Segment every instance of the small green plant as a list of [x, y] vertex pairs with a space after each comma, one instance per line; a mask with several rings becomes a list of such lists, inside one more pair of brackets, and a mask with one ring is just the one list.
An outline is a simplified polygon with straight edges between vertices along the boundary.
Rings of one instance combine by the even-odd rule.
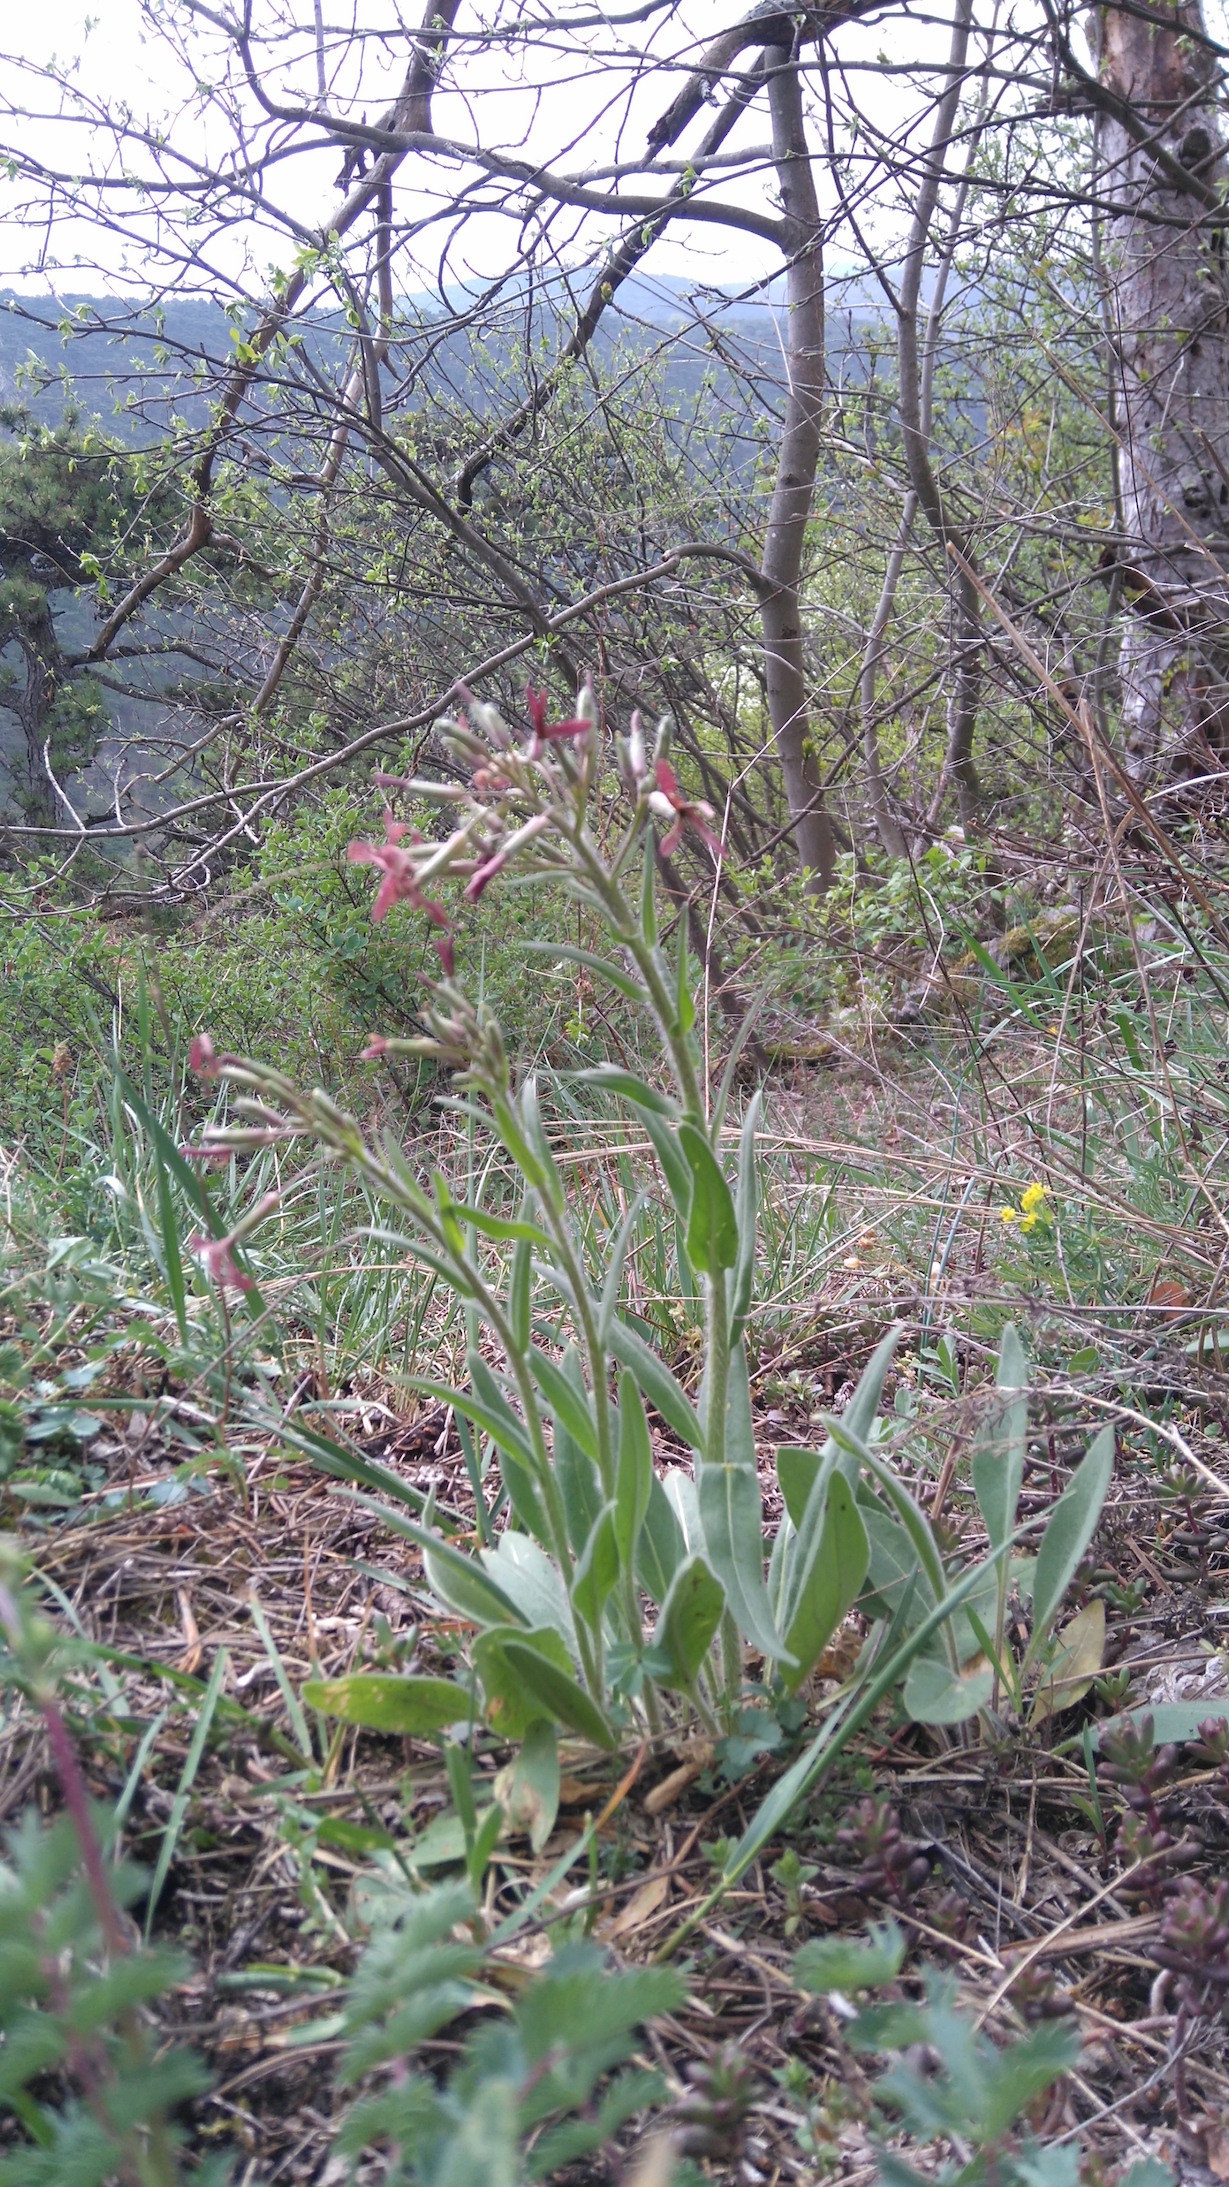
[[659, 2072], [629, 2063], [641, 2022], [682, 2003], [686, 1984], [674, 1970], [612, 1970], [597, 1947], [580, 1941], [564, 1944], [545, 1969], [516, 1987], [511, 2009], [487, 2013], [466, 2037], [460, 2058], [442, 2083], [409, 2067], [415, 2048], [464, 2011], [499, 2002], [500, 1961], [483, 1934], [471, 1888], [456, 1883], [415, 1895], [405, 1888], [385, 1894], [375, 1931], [346, 1994], [340, 2030], [346, 2044], [338, 2076], [344, 2088], [377, 2072], [387, 2076], [381, 2087], [356, 2099], [337, 2137], [337, 2152], [357, 2163], [376, 2146], [387, 2152], [386, 2181], [424, 2187], [483, 2177], [510, 2187], [541, 2179], [608, 2143], [630, 2117], [662, 2102], [666, 2087]]
[[[7, 1835], [0, 1861], [0, 2106], [15, 2120], [20, 2139], [0, 2156], [0, 2187], [105, 2187], [176, 2187], [183, 2136], [173, 2123], [176, 2107], [209, 2085], [209, 2076], [192, 2052], [156, 2041], [146, 2009], [190, 1971], [182, 1954], [144, 1946], [124, 1909], [145, 1896], [149, 1880], [135, 1864], [108, 1859], [114, 1819], [90, 1803], [57, 1697], [56, 1637], [27, 1604], [21, 1559], [0, 1539], [0, 1625], [8, 1645], [5, 1678], [32, 1699], [41, 1714], [66, 1810], [51, 1826], [31, 1812]], [[204, 2187], [223, 2187], [228, 2165], [216, 2157], [193, 2169], [192, 2177]]]
[[802, 1862], [795, 1848], [789, 1847], [770, 1868], [769, 1873], [781, 1889], [785, 1899], [786, 1913], [783, 1932], [787, 1939], [796, 1937], [806, 1922], [805, 1887], [819, 1871], [815, 1864]]
[[[905, 1959], [905, 1939], [894, 1922], [870, 1928], [865, 1939], [832, 1939], [804, 1946], [794, 1957], [794, 1979], [807, 1991], [838, 1994], [845, 2039], [856, 2052], [895, 2056], [875, 2084], [879, 2174], [888, 2187], [920, 2187], [921, 2180], [937, 2180], [947, 2187], [990, 2187], [990, 2183], [1010, 2182], [1012, 2187], [1074, 2187], [1079, 2175], [1079, 2152], [1070, 2144], [1047, 2147], [1036, 2136], [1036, 2107], [1079, 2054], [1079, 2034], [1070, 2019], [1044, 2021], [1001, 2047], [982, 2034], [956, 2004], [954, 1983], [933, 1969], [923, 1974], [923, 1998], [863, 2004], [853, 2012], [852, 1995], [894, 1984]], [[916, 2145], [941, 2141], [957, 2152], [956, 2162], [920, 2172], [895, 2145], [903, 2129]], [[917, 2053], [929, 2052], [935, 2070], [921, 2070]]]

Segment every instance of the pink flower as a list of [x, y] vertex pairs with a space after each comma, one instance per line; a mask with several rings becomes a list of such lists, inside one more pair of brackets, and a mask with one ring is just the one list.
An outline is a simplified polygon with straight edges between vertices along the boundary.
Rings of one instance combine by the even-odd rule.
[[455, 971], [454, 945], [451, 930], [436, 934], [432, 939], [445, 977], [451, 978]]
[[360, 1053], [360, 1060], [378, 1060], [387, 1052], [389, 1044], [387, 1039], [382, 1036], [373, 1036]]
[[534, 747], [541, 742], [578, 737], [587, 733], [592, 724], [586, 719], [579, 716], [553, 723], [547, 721], [548, 696], [545, 690], [526, 689], [526, 706], [534, 731]]
[[496, 851], [493, 855], [477, 866], [464, 891], [467, 901], [476, 902], [482, 894], [489, 882], [502, 868], [507, 863], [508, 851], [506, 847]]
[[219, 1239], [208, 1238], [195, 1232], [187, 1241], [189, 1252], [200, 1259], [210, 1279], [224, 1287], [228, 1286], [246, 1291], [254, 1287], [251, 1279], [238, 1267], [233, 1257], [233, 1234]]
[[682, 795], [672, 768], [665, 759], [657, 759], [655, 766], [657, 789], [649, 794], [649, 805], [661, 817], [672, 817], [672, 825], [660, 845], [662, 853], [668, 855], [679, 845], [685, 827], [689, 827], [702, 838], [717, 860], [724, 855], [724, 844], [708, 824], [716, 817], [712, 806], [703, 800], [687, 801]]
[[192, 1038], [188, 1057], [189, 1067], [193, 1072], [208, 1080], [217, 1080], [220, 1067], [211, 1037], [207, 1034], [200, 1034]]
[[415, 909], [422, 910], [437, 927], [448, 930], [450, 923], [444, 906], [437, 900], [425, 897], [421, 890], [411, 854], [400, 847], [400, 840], [408, 831], [408, 824], [394, 820], [387, 811], [384, 816], [385, 840], [382, 845], [352, 840], [346, 854], [351, 863], [371, 863], [382, 869], [383, 876], [372, 906], [372, 921], [379, 924], [398, 901], [405, 900]]

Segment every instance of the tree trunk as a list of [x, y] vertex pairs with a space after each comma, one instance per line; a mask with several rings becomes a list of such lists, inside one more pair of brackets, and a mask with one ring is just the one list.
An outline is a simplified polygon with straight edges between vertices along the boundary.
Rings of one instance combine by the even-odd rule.
[[823, 782], [810, 740], [799, 593], [806, 533], [817, 475], [825, 384], [823, 269], [819, 211], [808, 150], [797, 56], [785, 49], [775, 49], [776, 65], [768, 76], [773, 148], [784, 220], [787, 261], [786, 395], [777, 469], [763, 548], [760, 603], [769, 716], [780, 762], [799, 860], [817, 894], [828, 888], [835, 873], [836, 843], [823, 800]]
[[1110, 97], [1099, 119], [1100, 193], [1108, 203], [1106, 267], [1116, 331], [1124, 536], [1118, 550], [1127, 610], [1119, 660], [1126, 762], [1138, 782], [1172, 770], [1202, 772], [1229, 741], [1229, 293], [1219, 199], [1226, 180], [1225, 150], [1217, 122], [1217, 62], [1208, 47], [1198, 0], [1174, 7], [1160, 0], [1145, 13], [1105, 7], [1099, 17], [1101, 84]]

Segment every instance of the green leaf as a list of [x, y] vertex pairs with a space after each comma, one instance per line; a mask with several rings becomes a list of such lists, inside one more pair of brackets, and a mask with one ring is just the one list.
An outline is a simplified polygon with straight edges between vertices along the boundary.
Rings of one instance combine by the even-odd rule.
[[906, 1946], [904, 1936], [896, 1923], [890, 1919], [880, 1924], [869, 1924], [865, 1938], [831, 1937], [804, 1944], [793, 1958], [792, 1977], [797, 1986], [813, 1994], [827, 1994], [834, 1990], [848, 1992], [885, 1986], [895, 1980], [904, 1961]]
[[630, 1370], [624, 1369], [619, 1378], [619, 1443], [616, 1476], [616, 1509], [615, 1528], [620, 1564], [626, 1572], [634, 1571], [640, 1532], [648, 1505], [653, 1475], [651, 1447], [648, 1428], [638, 1386]]
[[[579, 1388], [566, 1371], [550, 1359], [537, 1346], [530, 1346], [527, 1355], [530, 1370], [557, 1424], [564, 1428], [590, 1460], [596, 1461], [598, 1457], [597, 1427], [588, 1395], [581, 1378]], [[569, 1348], [575, 1358], [574, 1348]]]
[[530, 1724], [515, 1761], [495, 1776], [493, 1791], [511, 1830], [527, 1832], [533, 1854], [540, 1854], [554, 1828], [560, 1797], [560, 1771], [556, 1733], [554, 1723], [540, 1718]]
[[756, 1472], [746, 1466], [706, 1462], [698, 1466], [696, 1483], [707, 1561], [723, 1585], [729, 1609], [745, 1638], [771, 1659], [785, 1660], [789, 1652], [775, 1627], [763, 1574], [762, 1504]]
[[741, 1130], [738, 1165], [736, 1215], [738, 1246], [730, 1297], [731, 1341], [741, 1335], [750, 1307], [754, 1280], [758, 1209], [758, 1169], [756, 1153], [756, 1133], [759, 1121], [761, 1098], [757, 1090], [748, 1105]]
[[968, 1672], [953, 1670], [947, 1662], [935, 1656], [921, 1655], [915, 1660], [906, 1679], [903, 1696], [905, 1707], [912, 1720], [929, 1724], [955, 1724], [966, 1720], [988, 1704], [993, 1693], [994, 1675], [992, 1667], [979, 1667]]
[[530, 1348], [533, 1275], [532, 1247], [522, 1238], [515, 1245], [509, 1291], [508, 1316], [513, 1345], [519, 1357], [523, 1357]]
[[1027, 1669], [1044, 1643], [1067, 1588], [1096, 1529], [1113, 1472], [1115, 1441], [1113, 1425], [1107, 1425], [1096, 1437], [1052, 1511], [1038, 1552], [1033, 1584], [1033, 1628], [1022, 1671]]
[[703, 1432], [698, 1416], [671, 1371], [628, 1324], [616, 1315], [609, 1333], [609, 1349], [620, 1364], [630, 1370], [644, 1396], [665, 1421], [694, 1450], [702, 1454], [704, 1444]]
[[540, 1227], [522, 1218], [499, 1218], [478, 1207], [449, 1201], [447, 1211], [461, 1223], [471, 1225], [483, 1236], [496, 1241], [513, 1241], [535, 1244], [548, 1251], [553, 1251], [553, 1241]]
[[522, 1681], [557, 1721], [568, 1726], [607, 1752], [617, 1748], [617, 1738], [599, 1708], [574, 1678], [520, 1638], [503, 1640], [502, 1647], [506, 1660]]
[[720, 1166], [702, 1131], [686, 1120], [678, 1127], [678, 1138], [691, 1172], [692, 1186], [685, 1247], [693, 1268], [711, 1276], [735, 1266], [739, 1249], [738, 1224], [731, 1192]]
[[602, 1610], [618, 1578], [620, 1562], [616, 1506], [613, 1500], [603, 1506], [593, 1525], [572, 1575], [571, 1594], [573, 1605], [594, 1633], [599, 1629]]
[[448, 1678], [372, 1673], [355, 1673], [336, 1679], [307, 1681], [302, 1689], [302, 1699], [312, 1707], [350, 1723], [385, 1732], [430, 1737], [450, 1725], [467, 1721], [470, 1713], [470, 1697], [466, 1689]]
[[692, 1555], [676, 1571], [659, 1618], [654, 1637], [657, 1644], [665, 1646], [674, 1669], [675, 1681], [685, 1691], [690, 1691], [720, 1623], [726, 1602], [723, 1587], [702, 1557]]
[[608, 960], [598, 954], [576, 946], [549, 942], [529, 941], [521, 945], [529, 951], [580, 964], [589, 970], [597, 972], [631, 1001], [647, 1005], [649, 999], [646, 991], [636, 979]]
[[662, 1117], [675, 1118], [679, 1115], [677, 1103], [645, 1081], [619, 1066], [607, 1063], [595, 1067], [563, 1074], [576, 1081], [609, 1092]]
[[503, 1739], [515, 1740], [524, 1736], [532, 1723], [542, 1718], [543, 1708], [540, 1698], [507, 1660], [503, 1646], [508, 1638], [522, 1638], [541, 1656], [548, 1658], [564, 1675], [570, 1675], [570, 1657], [562, 1637], [553, 1626], [541, 1627], [527, 1633], [523, 1627], [504, 1626], [485, 1630], [474, 1639], [471, 1651], [475, 1668], [483, 1689], [485, 1713], [494, 1731]]
[[655, 1150], [677, 1216], [685, 1224], [691, 1200], [692, 1188], [691, 1170], [680, 1146], [677, 1131], [654, 1112], [641, 1112], [646, 1131]]
[[779, 1446], [776, 1451], [776, 1472], [786, 1511], [795, 1528], [801, 1527], [809, 1495], [822, 1463], [820, 1453], [812, 1449], [796, 1446]]
[[639, 1537], [635, 1569], [637, 1581], [653, 1602], [660, 1605], [664, 1602], [675, 1573], [685, 1554], [685, 1543], [675, 1512], [655, 1471], [651, 1478], [648, 1504]]
[[610, 1347], [610, 1332], [617, 1313], [627, 1251], [644, 1201], [644, 1194], [637, 1194], [627, 1212], [609, 1252], [597, 1314], [597, 1340], [604, 1353]]
[[354, 1502], [381, 1520], [392, 1531], [415, 1543], [423, 1553], [424, 1570], [429, 1584], [440, 1600], [460, 1615], [482, 1625], [509, 1623], [523, 1627], [527, 1622], [510, 1596], [488, 1575], [478, 1561], [397, 1510], [371, 1497], [355, 1496]]
[[781, 1672], [788, 1692], [794, 1692], [817, 1661], [825, 1645], [856, 1600], [866, 1575], [870, 1552], [866, 1530], [848, 1483], [836, 1472], [829, 1479], [824, 1521], [808, 1557], [804, 1557], [801, 1539], [795, 1557], [788, 1609], [785, 1614], [785, 1641], [797, 1667]]
[[1012, 1531], [1022, 1478], [1027, 1436], [1029, 1368], [1015, 1325], [1009, 1324], [1003, 1329], [996, 1373], [997, 1390], [1017, 1393], [1008, 1404], [998, 1403], [975, 1437], [972, 1458], [972, 1475], [975, 1494], [992, 1548], [999, 1547]]
[[502, 1449], [510, 1447], [530, 1470], [534, 1470], [533, 1452], [523, 1426], [501, 1395], [499, 1408], [493, 1411], [474, 1394], [439, 1383], [428, 1377], [412, 1376], [405, 1378], [405, 1386], [432, 1398], [439, 1404], [453, 1407], [471, 1420]]

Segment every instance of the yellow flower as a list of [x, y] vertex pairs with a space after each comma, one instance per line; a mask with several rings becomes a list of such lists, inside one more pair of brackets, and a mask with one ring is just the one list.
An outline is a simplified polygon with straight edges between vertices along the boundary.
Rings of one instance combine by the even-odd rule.
[[1041, 1210], [1041, 1203], [1051, 1192], [1051, 1188], [1035, 1182], [1027, 1186], [1021, 1196], [1021, 1209], [1027, 1215], [1032, 1215]]
[[1012, 1224], [1018, 1220], [1018, 1211], [1012, 1206], [1002, 1206], [999, 1211], [1000, 1217], [1005, 1224]]

